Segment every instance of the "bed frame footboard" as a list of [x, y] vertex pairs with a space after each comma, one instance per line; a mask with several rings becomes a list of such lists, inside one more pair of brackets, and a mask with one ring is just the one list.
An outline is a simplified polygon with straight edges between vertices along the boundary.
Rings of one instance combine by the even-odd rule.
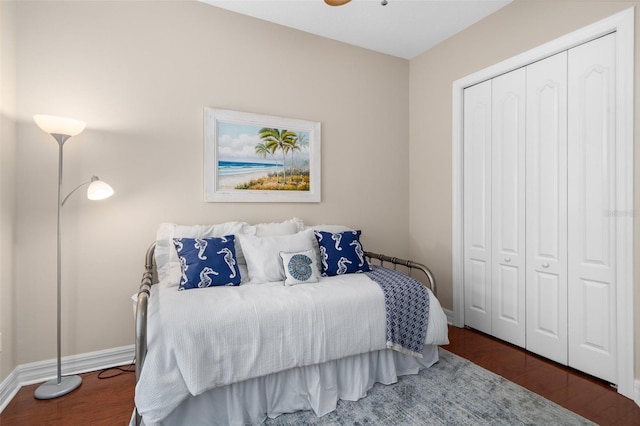
[[411, 276], [412, 271], [415, 269], [423, 273], [429, 282], [428, 288], [437, 296], [437, 291], [436, 282], [432, 273], [426, 265], [412, 261], [370, 252], [365, 251], [365, 256], [369, 258], [369, 260], [374, 259], [380, 260], [380, 265], [384, 266], [384, 262], [388, 262], [392, 263], [395, 270], [398, 264], [405, 267], [408, 269], [407, 275]]
[[[138, 382], [144, 363], [147, 351], [147, 324], [148, 302], [150, 297], [151, 287], [157, 282], [155, 274], [155, 242], [148, 249], [145, 256], [145, 268], [137, 297], [135, 326], [136, 330], [135, 346], [136, 368], [136, 383]], [[436, 295], [436, 282], [432, 273], [425, 265], [420, 263], [370, 252], [365, 252], [365, 256], [371, 260], [376, 258], [383, 267], [385, 262], [392, 263], [395, 270], [398, 265], [406, 267], [410, 276], [413, 270], [417, 270], [424, 274], [428, 281], [428, 285], [423, 283]], [[134, 421], [136, 426], [141, 424], [141, 417], [135, 407], [135, 417]]]

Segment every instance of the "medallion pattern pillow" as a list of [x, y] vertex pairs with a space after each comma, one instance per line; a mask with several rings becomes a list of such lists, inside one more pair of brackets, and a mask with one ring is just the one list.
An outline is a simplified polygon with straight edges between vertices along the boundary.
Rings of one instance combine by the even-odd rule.
[[354, 273], [369, 272], [371, 269], [367, 261], [361, 244], [359, 240], [361, 230], [335, 233], [320, 231], [314, 231], [319, 246], [321, 263], [322, 276], [330, 276]]
[[293, 285], [305, 283], [310, 283], [319, 281], [316, 275], [317, 268], [315, 252], [312, 248], [305, 251], [292, 253], [280, 252], [280, 256], [283, 261], [284, 271], [286, 276], [285, 285]]
[[235, 235], [228, 235], [219, 238], [215, 237], [207, 238], [174, 238], [173, 242], [176, 249], [181, 269], [181, 275], [179, 290], [217, 286], [240, 285], [241, 277], [237, 263], [234, 243]]

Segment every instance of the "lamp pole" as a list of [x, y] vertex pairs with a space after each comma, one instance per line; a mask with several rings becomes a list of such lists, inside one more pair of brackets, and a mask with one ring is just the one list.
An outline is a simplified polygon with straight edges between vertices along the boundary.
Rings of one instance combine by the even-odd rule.
[[61, 223], [62, 203], [63, 149], [63, 145], [70, 136], [58, 133], [51, 133], [58, 143], [59, 149], [58, 184], [57, 209], [57, 377], [42, 384], [35, 391], [34, 396], [38, 399], [53, 399], [67, 394], [79, 387], [82, 382], [82, 378], [78, 375], [68, 376], [62, 377], [61, 356], [61, 300], [62, 296], [61, 275]]
[[63, 147], [64, 143], [69, 137], [65, 135], [55, 134], [53, 136], [57, 141], [59, 145], [58, 189], [57, 200], [57, 384], [60, 385], [62, 381], [61, 360], [61, 276], [61, 221], [62, 199], [63, 153]]

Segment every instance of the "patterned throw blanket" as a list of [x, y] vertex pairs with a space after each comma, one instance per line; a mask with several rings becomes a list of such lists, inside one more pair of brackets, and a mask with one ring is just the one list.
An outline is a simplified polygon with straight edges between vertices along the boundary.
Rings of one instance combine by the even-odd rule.
[[384, 294], [387, 320], [386, 331], [387, 348], [422, 359], [422, 351], [426, 336], [430, 302], [428, 290], [417, 280], [397, 271], [371, 264], [372, 271], [365, 273], [380, 286]]

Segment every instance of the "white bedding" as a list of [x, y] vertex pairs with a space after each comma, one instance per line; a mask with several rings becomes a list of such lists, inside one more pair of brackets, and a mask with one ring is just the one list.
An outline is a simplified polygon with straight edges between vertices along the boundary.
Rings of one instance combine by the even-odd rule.
[[438, 361], [438, 347], [434, 345], [425, 345], [422, 359], [388, 349], [361, 354], [312, 366], [301, 367], [213, 389], [195, 397], [187, 398], [160, 423], [142, 423], [142, 426], [171, 426], [182, 425], [235, 426], [260, 425], [267, 417], [274, 418], [282, 414], [311, 409], [316, 416], [321, 417], [335, 410], [339, 400], [356, 401], [366, 396], [375, 383], [390, 384], [396, 383], [400, 376], [418, 373], [421, 369], [429, 367]]
[[[190, 395], [199, 395], [210, 389], [298, 367], [318, 364], [368, 352], [386, 349], [384, 297], [379, 286], [363, 274], [352, 274], [344, 276], [323, 278], [317, 283], [286, 287], [281, 282], [210, 289], [199, 289], [179, 292], [174, 288], [157, 285], [153, 286], [148, 315], [148, 352], [136, 392], [136, 405], [146, 424], [158, 423]], [[432, 294], [426, 344], [448, 344], [446, 318], [436, 298]], [[163, 334], [163, 339], [157, 339], [159, 333]]]

